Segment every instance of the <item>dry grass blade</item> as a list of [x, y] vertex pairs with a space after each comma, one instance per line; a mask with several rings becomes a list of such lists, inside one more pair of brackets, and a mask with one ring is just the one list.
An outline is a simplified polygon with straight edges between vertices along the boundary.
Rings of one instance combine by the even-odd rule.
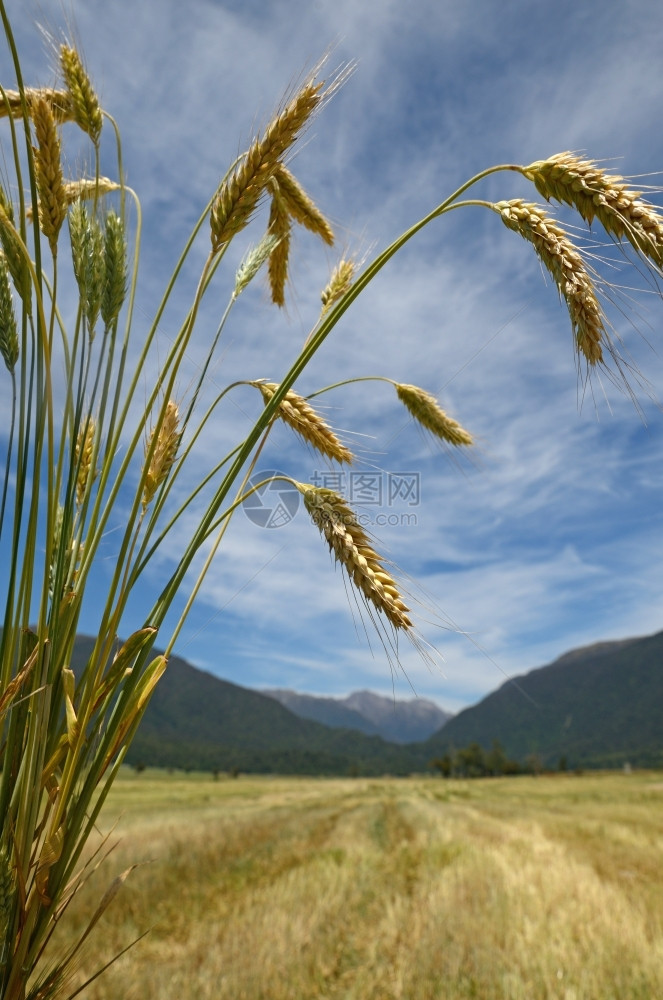
[[402, 384], [395, 384], [397, 395], [417, 422], [423, 427], [445, 442], [455, 446], [469, 446], [473, 444], [472, 435], [442, 409], [433, 395], [414, 385]]
[[56, 253], [58, 236], [67, 213], [68, 202], [65, 195], [61, 159], [60, 142], [50, 104], [45, 99], [38, 99], [34, 105], [33, 118], [38, 145], [35, 151], [35, 163], [37, 186], [39, 197], [39, 220], [42, 231], [48, 240], [52, 254]]
[[52, 901], [48, 894], [49, 871], [60, 858], [64, 845], [64, 825], [62, 825], [46, 839], [41, 850], [35, 874], [35, 887], [43, 904], [48, 906]]
[[298, 483], [298, 488], [303, 495], [306, 508], [312, 519], [328, 543], [330, 550], [346, 571], [349, 578], [366, 599], [380, 612], [384, 614], [394, 629], [409, 632], [413, 627], [408, 608], [404, 602], [395, 581], [386, 570], [380, 557], [374, 550], [366, 533], [357, 520], [356, 514], [336, 491]]
[[215, 199], [210, 216], [212, 248], [215, 253], [235, 235], [247, 225], [262, 193], [284, 154], [293, 144], [323, 100], [323, 82], [315, 83], [310, 79], [270, 124], [263, 135], [254, 141], [238, 166], [222, 185]]
[[623, 178], [602, 169], [594, 162], [567, 151], [533, 163], [523, 169], [523, 174], [532, 181], [545, 199], [551, 198], [576, 208], [588, 226], [597, 218], [608, 233], [619, 240], [626, 239], [640, 253], [651, 260], [659, 267], [663, 266], [663, 219], [655, 206], [642, 199], [640, 193], [629, 188]]
[[76, 969], [69, 967], [58, 966], [35, 982], [26, 995], [25, 1000], [70, 1000], [75, 995], [72, 991]]
[[112, 902], [128, 877], [138, 866], [137, 864], [131, 864], [127, 869], [114, 879], [107, 889], [98, 906], [94, 912], [85, 930], [78, 943], [77, 948], [79, 948], [88, 936], [105, 911]]
[[[309, 444], [324, 456], [340, 463], [352, 464], [354, 458], [352, 452], [343, 444], [331, 428], [303, 397], [290, 389], [279, 404], [277, 415]], [[278, 387], [277, 383], [261, 381], [249, 383], [259, 389], [266, 405], [270, 401]]]
[[0, 696], [0, 720], [4, 716], [16, 695], [20, 691], [22, 686], [27, 680], [31, 673], [37, 659], [38, 651], [34, 650], [27, 660], [14, 677], [8, 684]]
[[533, 245], [540, 259], [552, 276], [560, 293], [566, 301], [578, 349], [591, 366], [603, 361], [602, 341], [607, 338], [602, 311], [599, 305], [595, 288], [581, 255], [564, 230], [541, 206], [517, 199], [495, 203], [494, 207], [500, 214], [505, 225], [522, 236]]
[[281, 196], [290, 215], [300, 224], [318, 236], [326, 243], [331, 246], [334, 241], [334, 234], [328, 221], [310, 198], [290, 171], [281, 164], [275, 172], [274, 178], [278, 185]]

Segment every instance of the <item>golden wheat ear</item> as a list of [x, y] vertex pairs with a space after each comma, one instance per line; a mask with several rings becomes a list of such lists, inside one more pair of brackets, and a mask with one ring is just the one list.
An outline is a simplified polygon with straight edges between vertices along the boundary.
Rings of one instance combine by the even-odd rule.
[[13, 373], [19, 357], [19, 347], [18, 330], [11, 292], [8, 266], [4, 254], [0, 251], [0, 353], [9, 372]]
[[619, 240], [627, 239], [636, 251], [653, 262], [660, 268], [663, 264], [663, 218], [655, 206], [641, 198], [641, 193], [629, 188], [622, 177], [600, 168], [597, 163], [567, 151], [533, 163], [521, 170], [533, 182], [542, 196], [574, 207], [589, 226], [596, 217], [610, 235]]
[[328, 283], [321, 293], [321, 301], [322, 305], [321, 314], [324, 315], [332, 306], [337, 301], [348, 291], [351, 286], [356, 269], [355, 262], [351, 259], [341, 259], [332, 272]]
[[[151, 455], [144, 483], [142, 501], [143, 510], [147, 509], [159, 487], [166, 479], [175, 461], [181, 435], [178, 428], [179, 422], [179, 411], [176, 403], [170, 399], [167, 405], [163, 419], [159, 427], [153, 430], [146, 448], [146, 453]], [[156, 432], [157, 438], [156, 443], [153, 448], [153, 439]]]
[[472, 435], [442, 409], [433, 395], [414, 385], [396, 383], [395, 386], [398, 397], [413, 417], [420, 425], [440, 439], [454, 446], [470, 446], [474, 443]]
[[270, 124], [263, 135], [255, 139], [237, 167], [221, 186], [213, 202], [210, 218], [212, 251], [217, 252], [248, 224], [264, 190], [279, 165], [281, 159], [303, 130], [323, 100], [323, 83], [309, 80]]
[[65, 194], [61, 158], [60, 142], [51, 104], [42, 98], [35, 102], [33, 110], [33, 119], [38, 145], [35, 151], [35, 166], [37, 187], [39, 198], [39, 218], [41, 230], [49, 242], [52, 254], [56, 253], [59, 233], [67, 214], [68, 202]]
[[368, 536], [358, 521], [355, 513], [341, 495], [332, 490], [305, 484], [295, 484], [303, 496], [306, 509], [328, 545], [336, 560], [345, 570], [350, 580], [368, 602], [387, 618], [394, 629], [410, 633], [413, 627], [408, 608], [403, 599], [396, 582], [384, 567], [383, 561], [373, 548]]
[[96, 477], [96, 470], [93, 470], [92, 461], [94, 451], [96, 428], [94, 419], [90, 416], [86, 423], [81, 427], [76, 441], [74, 458], [77, 465], [76, 494], [76, 502], [78, 507], [82, 507], [90, 482]]
[[268, 233], [275, 238], [274, 248], [269, 256], [268, 271], [272, 302], [281, 308], [285, 305], [285, 289], [288, 278], [288, 268], [291, 238], [291, 220], [277, 184], [272, 180], [269, 185], [272, 197], [268, 226]]
[[330, 246], [334, 244], [334, 234], [328, 221], [321, 212], [290, 171], [280, 163], [275, 172], [274, 179], [278, 184], [279, 190], [287, 210], [294, 220], [318, 236]]
[[60, 64], [69, 95], [74, 119], [81, 129], [87, 133], [94, 144], [98, 145], [102, 128], [103, 120], [100, 102], [80, 57], [75, 48], [63, 44], [60, 48]]
[[[281, 401], [276, 414], [305, 441], [325, 457], [341, 463], [351, 464], [354, 460], [353, 454], [341, 441], [332, 429], [304, 398], [290, 389]], [[266, 406], [269, 403], [278, 387], [277, 383], [262, 381], [248, 383], [260, 390]]]
[[[85, 178], [74, 181], [64, 181], [62, 186], [63, 196], [67, 206], [71, 206], [79, 200], [91, 200], [113, 191], [121, 190], [121, 185], [105, 177], [101, 176], [97, 179]], [[33, 212], [31, 206], [26, 206], [26, 218], [31, 220]]]
[[533, 245], [541, 261], [552, 276], [560, 294], [567, 304], [577, 348], [591, 366], [603, 361], [602, 344], [607, 338], [602, 311], [599, 304], [594, 284], [581, 255], [562, 227], [548, 215], [542, 206], [516, 199], [496, 203], [493, 207], [500, 215], [505, 225], [520, 235]]
[[[74, 113], [69, 91], [57, 90], [50, 88], [25, 88], [24, 93], [28, 114], [32, 116], [35, 103], [42, 99], [49, 102], [54, 117], [57, 123], [73, 120]], [[23, 113], [23, 104], [20, 91], [6, 90], [0, 98], [0, 118], [7, 117], [21, 117]]]

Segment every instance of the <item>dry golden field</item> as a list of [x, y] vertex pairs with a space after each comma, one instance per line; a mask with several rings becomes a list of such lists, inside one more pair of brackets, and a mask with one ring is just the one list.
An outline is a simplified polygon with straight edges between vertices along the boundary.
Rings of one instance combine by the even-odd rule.
[[90, 939], [81, 980], [142, 932], [150, 932], [83, 994], [96, 1000], [308, 1000], [312, 998], [355, 1000], [421, 1000], [471, 998], [482, 1000], [652, 1000], [663, 997], [663, 779], [652, 773], [545, 776], [446, 782], [438, 778], [329, 780], [167, 775], [149, 771], [120, 778], [101, 818], [105, 831], [121, 813], [113, 839], [121, 841], [95, 879], [95, 891], [79, 902], [80, 919], [90, 915], [108, 881], [134, 861], [140, 861]]

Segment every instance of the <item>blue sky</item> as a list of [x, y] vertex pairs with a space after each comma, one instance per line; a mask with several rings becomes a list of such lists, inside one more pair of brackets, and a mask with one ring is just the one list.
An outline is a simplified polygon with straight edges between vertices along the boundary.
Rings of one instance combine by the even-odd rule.
[[[425, 387], [478, 438], [473, 460], [453, 459], [413, 427], [387, 384], [352, 385], [317, 400], [361, 457], [355, 471], [376, 475], [386, 496], [400, 473], [418, 477], [419, 502], [367, 503], [362, 509], [377, 538], [407, 590], [423, 637], [439, 651], [432, 666], [404, 643], [395, 676], [364, 615], [369, 637], [341, 575], [303, 511], [279, 529], [259, 528], [240, 510], [176, 649], [193, 663], [242, 685], [342, 695], [360, 688], [431, 698], [452, 711], [478, 700], [505, 680], [586, 642], [655, 632], [663, 626], [663, 472], [660, 459], [663, 440], [663, 303], [656, 295], [634, 293], [635, 326], [618, 312], [611, 317], [629, 355], [653, 387], [654, 398], [639, 390], [639, 413], [627, 395], [598, 374], [584, 400], [576, 371], [569, 319], [532, 251], [491, 212], [472, 207], [436, 221], [391, 262], [346, 315], [297, 386], [302, 395], [350, 376], [378, 374]], [[280, 379], [318, 314], [319, 293], [342, 252], [369, 258], [476, 172], [501, 161], [524, 164], [569, 148], [608, 162], [622, 175], [651, 175], [663, 168], [661, 131], [663, 8], [646, 0], [571, 3], [416, 0], [301, 0], [260, 3], [71, 0], [66, 9], [104, 104], [121, 126], [128, 183], [140, 194], [145, 220], [137, 332], [145, 325], [192, 225], [229, 164], [268, 119], [285, 90], [332, 45], [331, 67], [353, 61], [356, 69], [313, 127], [290, 167], [335, 225], [339, 246], [330, 252], [300, 231], [296, 237], [288, 308], [279, 315], [258, 283], [236, 307], [210, 390], [238, 378]], [[54, 80], [36, 24], [63, 25], [62, 4], [8, 1], [29, 82], [49, 85]], [[200, 470], [246, 430], [260, 403], [249, 388], [238, 392], [200, 445]], [[258, 465], [308, 481], [331, 471], [280, 426]], [[190, 359], [190, 378], [223, 308], [235, 271], [230, 266], [206, 304]], [[523, 178], [499, 173], [478, 187], [476, 197], [540, 199]], [[164, 349], [188, 300], [185, 286], [159, 331]], [[262, 232], [263, 219], [233, 244], [234, 262]], [[146, 581], [156, 589], [171, 565], [168, 550]], [[90, 595], [82, 627], [94, 628], [95, 598]], [[613, 271], [613, 281], [632, 283], [630, 273]], [[191, 295], [197, 275], [192, 263], [188, 288]], [[640, 183], [660, 184], [660, 173]]]

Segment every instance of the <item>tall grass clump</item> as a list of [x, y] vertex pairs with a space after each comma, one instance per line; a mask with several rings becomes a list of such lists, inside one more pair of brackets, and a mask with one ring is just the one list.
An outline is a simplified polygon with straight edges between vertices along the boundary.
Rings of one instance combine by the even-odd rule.
[[[257, 371], [223, 389], [207, 410], [201, 404], [211, 364], [219, 381], [219, 343], [237, 301], [264, 267], [275, 305], [284, 305], [292, 228], [303, 225], [327, 247], [335, 243], [331, 225], [287, 166], [294, 147], [346, 74], [307, 77], [227, 171], [191, 233], [150, 326], [133, 324], [141, 226], [140, 200], [124, 181], [119, 131], [100, 101], [78, 51], [67, 43], [60, 48], [60, 82], [50, 89], [25, 82], [5, 7], [0, 1], [6, 47], [14, 78], [0, 86], [3, 161], [11, 175], [0, 188], [0, 352], [4, 366], [3, 480], [0, 495], [0, 544], [4, 559], [0, 650], [0, 998], [14, 1000], [73, 996], [79, 950], [123, 883], [126, 871], [109, 886], [84, 932], [65, 954], [52, 954], [51, 935], [102, 858], [85, 849], [89, 836], [210, 564], [218, 553], [232, 514], [247, 496], [255, 462], [274, 423], [280, 420], [330, 462], [352, 464], [354, 455], [294, 384], [345, 312], [392, 256], [425, 225], [459, 207], [487, 208], [532, 246], [568, 307], [577, 355], [585, 372], [619, 360], [599, 300], [606, 286], [547, 206], [520, 199], [493, 203], [463, 196], [489, 173], [516, 170], [547, 199], [568, 203], [586, 224], [595, 221], [659, 277], [663, 224], [657, 209], [597, 165], [568, 153], [523, 166], [508, 164], [490, 168], [464, 184], [364, 267], [346, 255], [334, 267], [308, 336], [280, 373]], [[397, 653], [400, 637], [419, 643], [415, 616], [344, 496], [292, 480], [314, 522], [390, 651]], [[201, 470], [199, 443], [220, 399], [244, 385], [256, 390], [252, 424], [215, 466]], [[450, 447], [470, 447], [474, 439], [426, 390], [383, 374], [348, 372], [347, 382], [381, 380], [396, 389], [396, 399], [422, 427]], [[213, 337], [198, 320], [230, 243], [254, 225], [265, 231], [246, 251]], [[158, 323], [199, 258], [203, 262], [169, 350], [153, 365]], [[72, 654], [85, 594], [95, 585], [95, 644], [83, 669], [73, 672]], [[144, 606], [148, 570], [166, 549], [171, 569], [139, 628], [121, 639], [129, 610]], [[91, 168], [86, 175], [69, 176], [62, 144], [78, 127], [87, 138]], [[193, 338], [208, 351], [192, 384], [182, 371]], [[102, 145], [107, 163], [116, 155], [115, 177], [100, 173]], [[100, 601], [99, 579], [108, 581]]]

